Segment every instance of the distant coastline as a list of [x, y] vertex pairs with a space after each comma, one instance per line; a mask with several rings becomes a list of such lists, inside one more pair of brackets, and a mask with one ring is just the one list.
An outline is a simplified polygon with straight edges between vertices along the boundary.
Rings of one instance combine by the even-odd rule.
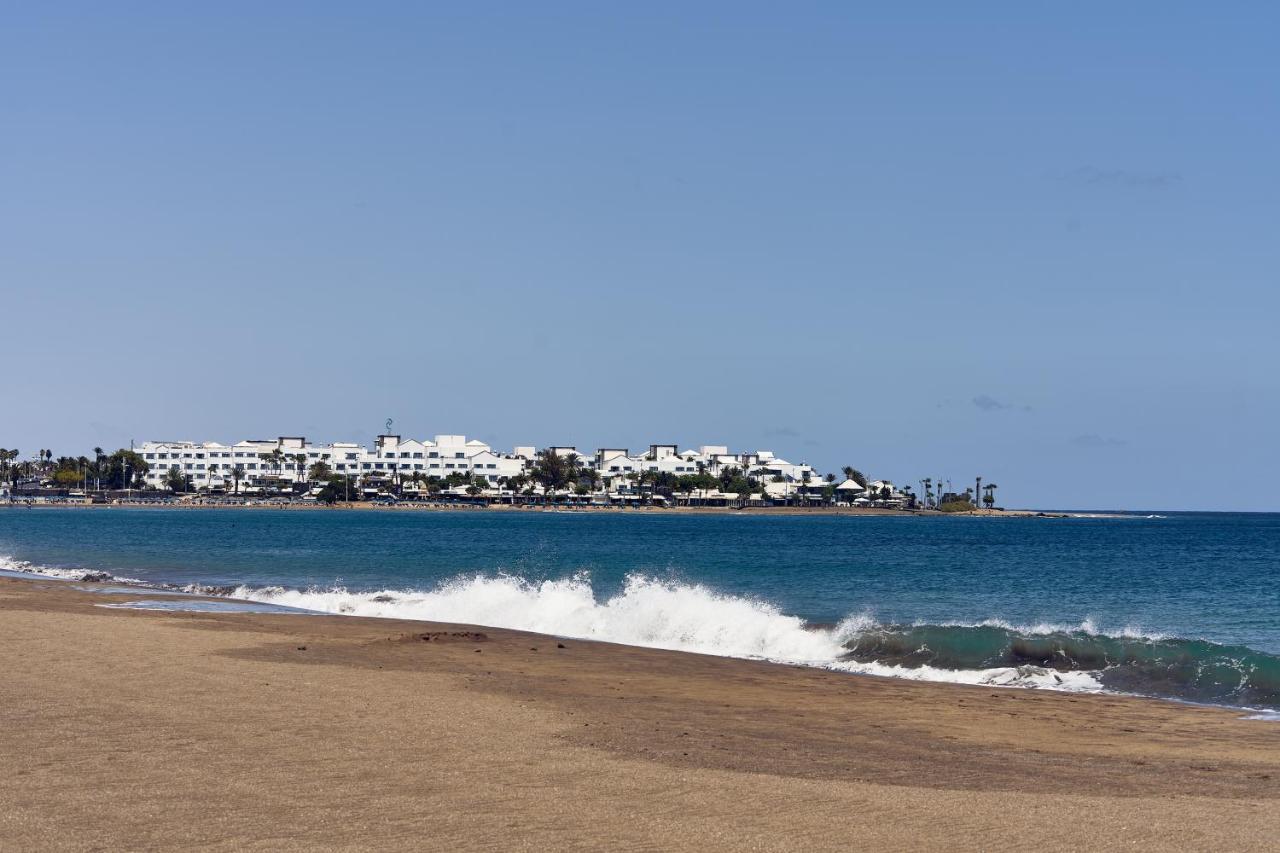
[[282, 436], [268, 440], [247, 439], [231, 444], [208, 441], [148, 441], [112, 452], [95, 446], [92, 456], [62, 456], [41, 448], [24, 461], [18, 449], [0, 449], [0, 497], [88, 499], [98, 503], [175, 498], [216, 501], [305, 500], [333, 505], [360, 501], [590, 507], [661, 507], [745, 509], [848, 509], [960, 512], [1001, 509], [995, 495], [999, 485], [976, 475], [970, 485], [924, 476], [914, 484], [869, 477], [851, 464], [825, 474], [807, 462], [794, 463], [767, 449], [731, 451], [727, 444], [680, 448], [677, 444], [652, 444], [638, 453], [624, 447], [602, 447], [588, 453], [569, 445], [517, 445], [509, 452], [497, 451], [486, 442], [451, 433], [420, 440], [389, 433], [379, 435], [371, 449], [354, 442], [315, 443], [302, 436]]
[[650, 506], [620, 506], [509, 504], [437, 503], [404, 502], [389, 504], [365, 501], [347, 503], [321, 504], [316, 502], [259, 500], [239, 501], [221, 501], [204, 499], [156, 501], [144, 500], [95, 503], [84, 500], [17, 498], [11, 502], [0, 501], [0, 508], [27, 509], [150, 509], [213, 510], [217, 509], [315, 511], [349, 510], [387, 512], [474, 512], [633, 515], [725, 515], [822, 517], [1031, 518], [1129, 518], [1140, 517], [1126, 512], [1085, 512], [1020, 509], [979, 509], [951, 512], [932, 510], [865, 507], [815, 506], [804, 507]]

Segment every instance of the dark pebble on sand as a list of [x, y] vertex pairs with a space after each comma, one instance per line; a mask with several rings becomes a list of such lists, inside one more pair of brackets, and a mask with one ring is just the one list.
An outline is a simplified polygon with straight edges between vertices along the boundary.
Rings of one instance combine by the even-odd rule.
[[298, 645], [297, 650], [301, 651], [305, 651], [307, 650], [307, 646], [303, 645], [304, 646], [299, 646]]
[[557, 647], [557, 648], [561, 649], [565, 649], [567, 647], [563, 644], [558, 642]]
[[480, 649], [475, 649], [474, 652], [476, 653], [480, 653], [483, 651]]

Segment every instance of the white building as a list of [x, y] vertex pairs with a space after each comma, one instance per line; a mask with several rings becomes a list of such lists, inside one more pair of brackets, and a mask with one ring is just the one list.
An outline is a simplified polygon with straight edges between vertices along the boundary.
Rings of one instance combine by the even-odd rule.
[[[247, 439], [228, 446], [217, 442], [149, 441], [136, 450], [150, 466], [145, 479], [151, 488], [165, 489], [172, 470], [178, 470], [193, 489], [248, 493], [288, 490], [316, 479], [312, 474], [321, 462], [330, 473], [356, 477], [364, 489], [375, 492], [391, 485], [408, 492], [418, 492], [428, 480], [458, 474], [472, 479], [481, 478], [494, 490], [505, 481], [528, 473], [537, 462], [537, 452], [532, 445], [516, 446], [511, 453], [499, 453], [483, 441], [450, 434], [420, 440], [387, 433], [377, 437], [371, 449], [349, 441], [315, 445], [302, 436], [280, 436], [274, 439]], [[584, 470], [595, 470], [607, 492], [624, 488], [645, 472], [682, 476], [704, 474], [715, 476], [734, 468], [778, 486], [822, 479], [810, 465], [791, 463], [766, 450], [731, 453], [726, 445], [704, 445], [682, 451], [675, 444], [653, 444], [644, 452], [632, 455], [628, 448], [600, 448], [590, 456], [571, 446], [549, 446], [543, 451], [577, 458]], [[790, 493], [791, 489], [769, 488], [770, 495]]]

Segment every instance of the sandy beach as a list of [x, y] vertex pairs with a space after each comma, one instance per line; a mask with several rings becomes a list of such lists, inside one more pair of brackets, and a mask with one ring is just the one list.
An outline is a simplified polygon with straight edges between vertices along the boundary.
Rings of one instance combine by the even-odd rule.
[[98, 607], [131, 598], [88, 591], [92, 585], [0, 578], [0, 635], [5, 649], [0, 734], [6, 770], [0, 776], [0, 849], [422, 849], [796, 849], [1271, 849], [1280, 833], [1280, 724], [1243, 718], [1239, 711], [1140, 699], [925, 684], [463, 626], [326, 616], [138, 611]]

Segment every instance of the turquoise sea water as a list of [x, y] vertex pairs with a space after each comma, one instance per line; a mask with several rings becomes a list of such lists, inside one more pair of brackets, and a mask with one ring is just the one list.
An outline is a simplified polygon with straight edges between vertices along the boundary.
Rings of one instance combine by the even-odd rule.
[[802, 663], [903, 677], [1086, 690], [1102, 689], [1274, 709], [1280, 708], [1280, 514], [1177, 514], [1120, 518], [968, 518], [694, 515], [645, 513], [421, 512], [113, 509], [96, 510], [0, 509], [0, 567], [100, 571], [149, 583], [218, 587], [239, 597], [324, 611], [497, 625], [637, 644]]

